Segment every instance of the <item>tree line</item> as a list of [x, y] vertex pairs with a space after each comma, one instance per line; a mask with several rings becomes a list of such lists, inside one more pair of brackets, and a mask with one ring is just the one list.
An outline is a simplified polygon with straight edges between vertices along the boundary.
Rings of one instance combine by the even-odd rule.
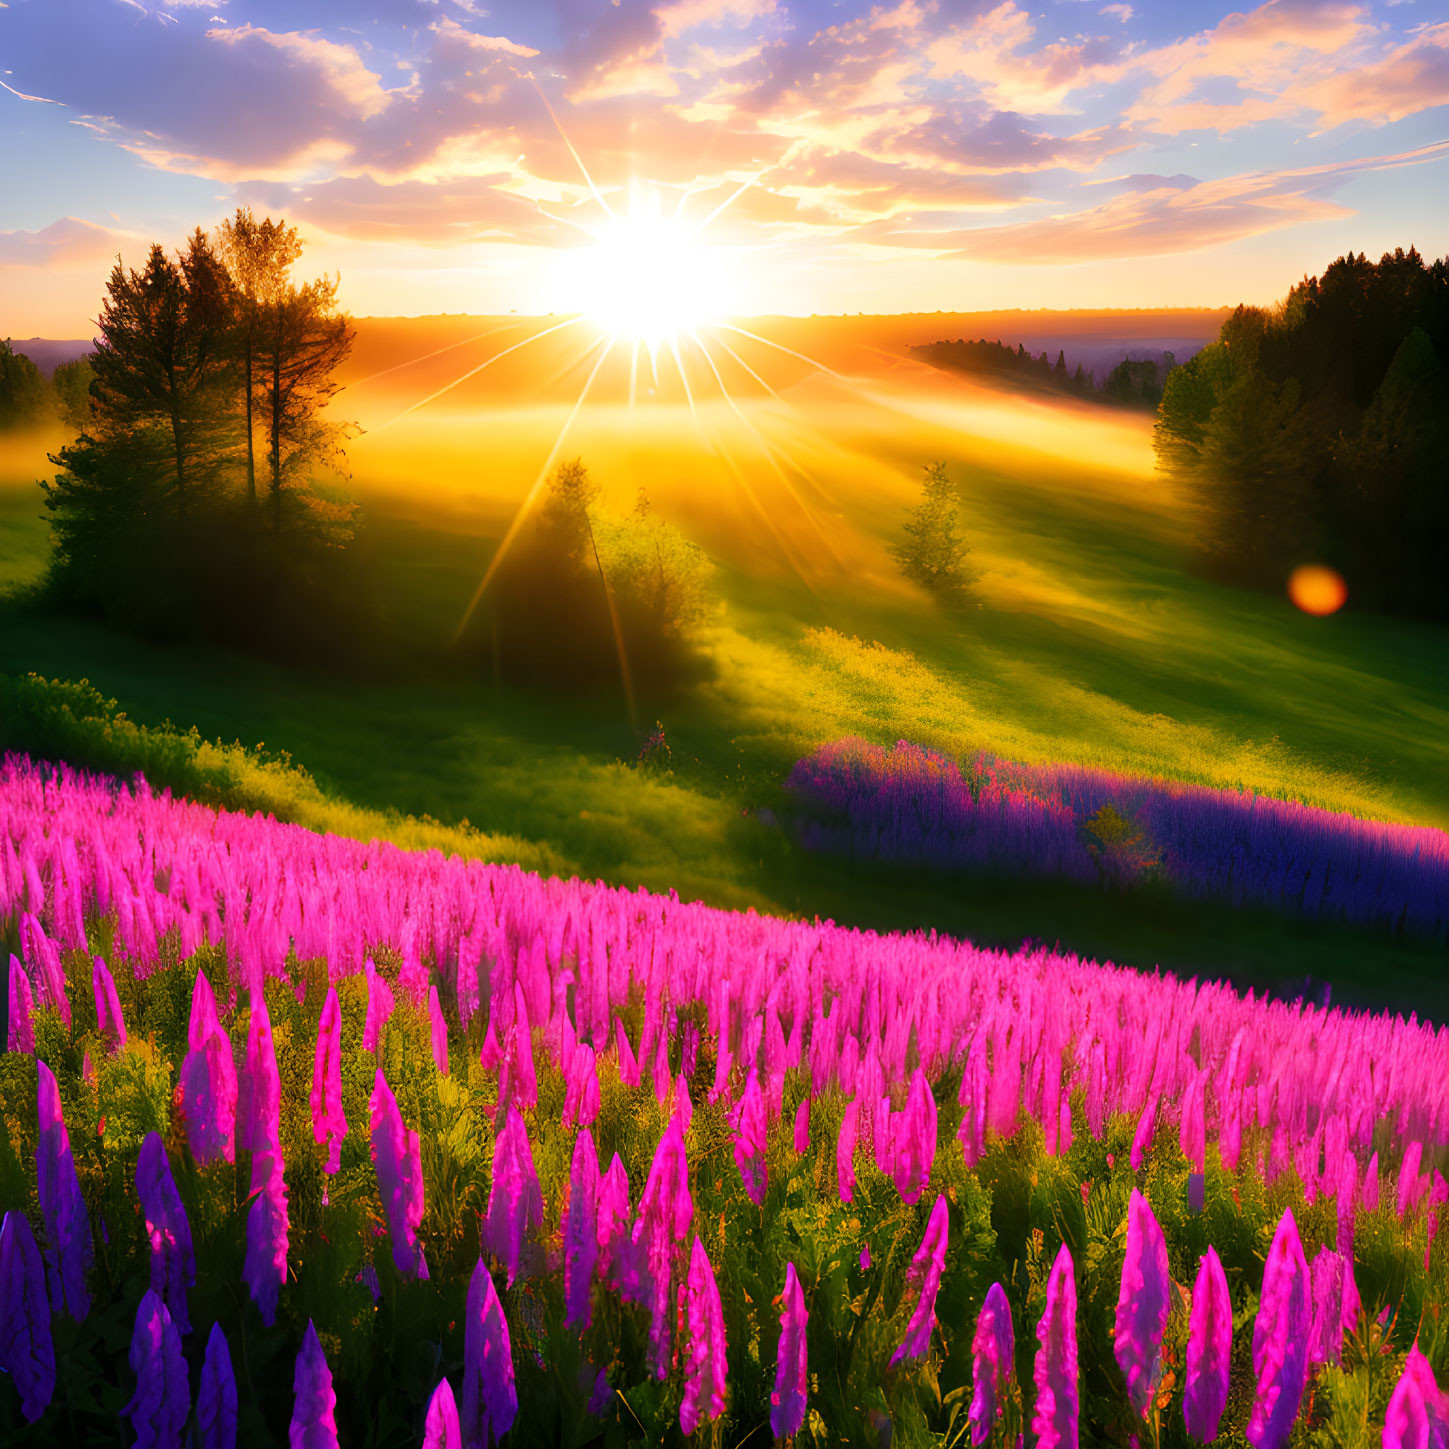
[[1185, 483], [1204, 507], [1203, 557], [1214, 572], [1233, 581], [1278, 590], [1299, 563], [1328, 563], [1345, 576], [1352, 599], [1366, 606], [1431, 619], [1449, 615], [1449, 258], [1428, 263], [1411, 247], [1370, 262], [1363, 253], [1338, 258], [1318, 277], [1306, 277], [1273, 309], [1241, 306], [1223, 323], [1218, 340], [1168, 375], [1154, 430], [1158, 464]]
[[1069, 369], [1062, 349], [1053, 365], [1046, 350], [1034, 357], [1021, 342], [1014, 350], [1000, 341], [983, 339], [942, 341], [910, 347], [909, 351], [930, 365], [950, 370], [1008, 378], [1084, 399], [1155, 410], [1161, 397], [1163, 380], [1176, 362], [1171, 352], [1163, 352], [1161, 363], [1152, 359], [1124, 359], [1114, 367], [1099, 387], [1080, 361], [1073, 372]]
[[303, 250], [295, 227], [240, 210], [209, 236], [198, 227], [174, 258], [154, 243], [140, 271], [116, 263], [110, 274], [91, 355], [81, 436], [49, 457], [60, 473], [43, 484], [54, 546], [46, 588], [52, 601], [90, 609], [123, 624], [169, 635], [195, 633], [239, 644], [301, 630], [318, 615], [319, 574], [352, 537], [356, 511], [337, 491], [348, 428], [322, 411], [340, 387], [334, 375], [354, 341], [350, 319], [336, 307], [337, 276], [299, 283], [291, 273]]
[[15, 351], [11, 339], [0, 340], [0, 430], [44, 425], [57, 420], [78, 431], [87, 425], [90, 415], [89, 387], [93, 376], [89, 358], [83, 357], [58, 364], [49, 379], [28, 355]]

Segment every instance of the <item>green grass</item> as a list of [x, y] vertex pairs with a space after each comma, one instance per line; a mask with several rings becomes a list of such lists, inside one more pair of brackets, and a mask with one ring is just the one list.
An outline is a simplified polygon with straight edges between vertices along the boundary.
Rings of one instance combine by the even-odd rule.
[[[884, 742], [905, 737], [959, 756], [983, 749], [1026, 760], [1066, 760], [1257, 789], [1381, 818], [1449, 826], [1449, 638], [1443, 630], [1360, 613], [1310, 620], [1282, 601], [1196, 579], [1181, 563], [1192, 513], [1148, 474], [987, 443], [939, 422], [876, 412], [831, 424], [832, 536], [870, 566], [857, 577], [800, 578], [716, 546], [725, 608], [711, 638], [715, 677], [682, 699], [642, 703], [640, 727], [662, 718], [673, 750], [673, 774], [658, 776], [631, 767], [640, 742], [617, 690], [586, 698], [528, 695], [465, 676], [446, 657], [445, 642], [488, 560], [507, 510], [495, 499], [407, 497], [356, 468], [368, 524], [358, 547], [376, 574], [384, 624], [405, 644], [386, 670], [363, 676], [291, 669], [214, 650], [155, 646], [9, 604], [0, 618], [0, 672], [90, 679], [142, 725], [173, 719], [213, 737], [287, 751], [311, 773], [321, 796], [369, 814], [354, 830], [388, 829], [389, 810], [507, 837], [527, 863], [706, 900], [883, 927], [932, 926], [1011, 947], [1029, 937], [1099, 957], [1278, 985], [1311, 976], [1333, 981], [1337, 996], [1447, 1012], [1443, 952], [1375, 936], [1041, 884], [1005, 887], [803, 859], [753, 813], [781, 803], [779, 786], [794, 760], [823, 741], [851, 732]], [[946, 456], [962, 485], [963, 519], [982, 573], [979, 608], [948, 619], [895, 583], [885, 551], [927, 457]], [[45, 539], [32, 480], [39, 466], [0, 458], [0, 552], [20, 582], [39, 575]]]

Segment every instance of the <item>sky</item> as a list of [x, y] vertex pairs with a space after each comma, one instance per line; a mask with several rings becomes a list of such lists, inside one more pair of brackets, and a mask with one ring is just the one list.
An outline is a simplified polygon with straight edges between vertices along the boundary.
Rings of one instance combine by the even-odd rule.
[[1449, 253], [1449, 0], [1273, 0], [1235, 12], [1220, 4], [1008, 0], [350, 0], [0, 0], [0, 336], [87, 337], [113, 260], [140, 267], [151, 240], [173, 247], [245, 206], [296, 224], [306, 244], [303, 269], [341, 273], [340, 301], [357, 316], [571, 310], [608, 215], [675, 214], [700, 246], [689, 264], [742, 314], [1267, 304], [1345, 251]]

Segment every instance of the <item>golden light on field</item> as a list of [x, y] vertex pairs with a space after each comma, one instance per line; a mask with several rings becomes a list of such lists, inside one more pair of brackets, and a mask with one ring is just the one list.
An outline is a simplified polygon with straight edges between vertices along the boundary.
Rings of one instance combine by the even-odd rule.
[[562, 310], [581, 313], [613, 337], [645, 343], [653, 351], [687, 338], [696, 327], [723, 320], [734, 308], [739, 270], [729, 248], [709, 245], [700, 239], [705, 223], [663, 214], [657, 194], [635, 190], [628, 212], [609, 215], [591, 230], [592, 241], [559, 259], [557, 284]]
[[1300, 610], [1311, 615], [1326, 616], [1337, 612], [1347, 600], [1347, 586], [1342, 576], [1332, 569], [1322, 565], [1304, 565], [1294, 570], [1288, 581], [1288, 596]]

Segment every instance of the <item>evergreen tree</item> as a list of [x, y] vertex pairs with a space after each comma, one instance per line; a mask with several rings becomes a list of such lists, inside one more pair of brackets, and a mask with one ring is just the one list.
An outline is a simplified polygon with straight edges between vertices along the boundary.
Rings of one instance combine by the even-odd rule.
[[32, 425], [43, 420], [46, 414], [48, 398], [45, 378], [26, 354], [14, 352], [8, 340], [0, 341], [0, 428]]
[[90, 356], [86, 355], [58, 365], [53, 373], [52, 387], [63, 421], [78, 431], [84, 431], [90, 424], [92, 409], [90, 387], [95, 375]]
[[907, 537], [904, 543], [892, 547], [891, 552], [906, 577], [921, 585], [947, 605], [960, 605], [975, 577], [965, 560], [970, 548], [956, 532], [958, 505], [957, 491], [947, 476], [944, 461], [924, 465], [923, 499], [912, 511], [903, 529]]
[[1068, 383], [1068, 373], [1065, 359], [1064, 350], [1059, 350], [1059, 355], [1053, 370], [1054, 382], [1061, 387], [1066, 387]]

